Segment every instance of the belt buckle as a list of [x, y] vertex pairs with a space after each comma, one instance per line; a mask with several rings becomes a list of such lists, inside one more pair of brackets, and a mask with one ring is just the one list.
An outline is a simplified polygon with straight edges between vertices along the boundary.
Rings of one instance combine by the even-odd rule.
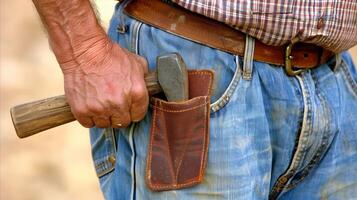
[[298, 41], [298, 39], [297, 37], [293, 39], [286, 48], [285, 51], [285, 69], [286, 73], [290, 76], [295, 76], [300, 74], [305, 71], [307, 70], [305, 69], [299, 69], [297, 70], [293, 69], [292, 63], [291, 62], [294, 58], [291, 54], [292, 50], [294, 46]]

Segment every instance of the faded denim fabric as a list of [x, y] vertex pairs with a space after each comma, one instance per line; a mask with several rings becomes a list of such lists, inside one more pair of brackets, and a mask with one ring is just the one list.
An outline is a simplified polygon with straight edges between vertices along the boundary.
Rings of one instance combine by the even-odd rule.
[[202, 183], [190, 188], [173, 191], [153, 192], [148, 189], [145, 182], [146, 155], [149, 136], [151, 108], [144, 120], [124, 129], [105, 129], [91, 128], [92, 153], [95, 167], [105, 198], [115, 200], [144, 199], [181, 199], [186, 200], [195, 199], [284, 199], [357, 199], [357, 73], [348, 53], [343, 53], [325, 64], [295, 77], [288, 77], [281, 67], [251, 60], [254, 50], [254, 38], [247, 37], [246, 54], [243, 58], [201, 45], [165, 32], [134, 20], [122, 13], [122, 5], [117, 5], [112, 21], [109, 34], [113, 41], [147, 59], [151, 70], [155, 69], [157, 56], [173, 52], [179, 52], [190, 69], [211, 69], [216, 72], [215, 89], [212, 97], [209, 153], [205, 177]]

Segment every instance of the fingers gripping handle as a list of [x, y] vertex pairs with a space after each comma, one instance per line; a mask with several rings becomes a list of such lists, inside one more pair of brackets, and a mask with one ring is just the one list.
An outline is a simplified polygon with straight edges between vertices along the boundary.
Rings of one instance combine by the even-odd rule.
[[[11, 108], [10, 112], [14, 127], [19, 138], [25, 138], [40, 132], [75, 120], [70, 107], [66, 100], [66, 96], [63, 95], [40, 100], [20, 105]], [[153, 72], [145, 75], [145, 80], [148, 91], [150, 95], [156, 94], [162, 91], [161, 87], [158, 83], [156, 73]]]

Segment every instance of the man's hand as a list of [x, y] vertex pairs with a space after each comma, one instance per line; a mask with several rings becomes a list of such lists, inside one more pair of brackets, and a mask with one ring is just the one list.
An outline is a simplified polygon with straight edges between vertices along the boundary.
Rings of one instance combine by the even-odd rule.
[[127, 126], [133, 121], [140, 121], [146, 114], [148, 103], [148, 94], [144, 79], [144, 75], [147, 71], [147, 64], [145, 59], [119, 47], [118, 45], [106, 39], [104, 42], [97, 42], [84, 53], [74, 62], [69, 62], [61, 64], [61, 68], [64, 69], [65, 92], [69, 104], [76, 119], [85, 127], [90, 127], [95, 126], [104, 128], [110, 126], [118, 128]]
[[76, 119], [85, 127], [91, 127], [95, 125], [98, 127], [124, 127], [128, 125], [133, 121], [138, 121], [143, 118], [146, 112], [148, 104], [148, 94], [144, 79], [144, 75], [147, 71], [147, 64], [145, 59], [127, 51], [111, 41], [100, 26], [93, 11], [89, 0], [33, 0], [35, 5], [48, 32], [49, 38], [49, 42], [60, 65], [64, 75], [64, 81], [66, 97], [69, 104]]

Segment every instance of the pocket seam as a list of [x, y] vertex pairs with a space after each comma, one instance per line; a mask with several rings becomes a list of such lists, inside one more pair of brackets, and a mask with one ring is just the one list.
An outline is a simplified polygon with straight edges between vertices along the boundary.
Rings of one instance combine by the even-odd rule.
[[108, 174], [113, 171], [114, 171], [115, 167], [112, 163], [109, 162], [109, 158], [112, 156], [116, 156], [112, 154], [109, 155], [104, 157], [103, 158], [96, 161], [95, 162], [95, 168], [97, 173], [97, 177], [100, 178]]
[[342, 74], [346, 80], [348, 87], [350, 87], [355, 96], [357, 96], [357, 83], [352, 76], [349, 68], [348, 68], [346, 63], [344, 59], [342, 57], [341, 61], [342, 60], [341, 64], [339, 68], [341, 70]]
[[240, 81], [242, 74], [241, 76], [242, 71], [239, 62], [239, 58], [240, 57], [236, 56], [235, 57], [236, 68], [233, 76], [228, 86], [225, 90], [223, 94], [216, 101], [211, 103], [210, 108], [211, 113], [214, 113], [219, 111], [220, 110], [230, 102], [231, 98], [234, 94], [235, 93]]
[[[105, 144], [103, 145], [106, 150], [105, 155], [98, 158], [94, 160], [94, 165], [96, 173], [98, 178], [100, 178], [108, 174], [114, 170], [115, 168], [115, 163], [112, 163], [110, 160], [111, 157], [116, 157], [117, 147], [116, 143], [115, 136], [114, 137], [115, 132], [112, 128], [108, 128], [103, 130], [101, 134], [103, 134], [104, 140], [108, 140], [109, 144]], [[108, 131], [110, 132], [108, 133], [104, 133]]]

